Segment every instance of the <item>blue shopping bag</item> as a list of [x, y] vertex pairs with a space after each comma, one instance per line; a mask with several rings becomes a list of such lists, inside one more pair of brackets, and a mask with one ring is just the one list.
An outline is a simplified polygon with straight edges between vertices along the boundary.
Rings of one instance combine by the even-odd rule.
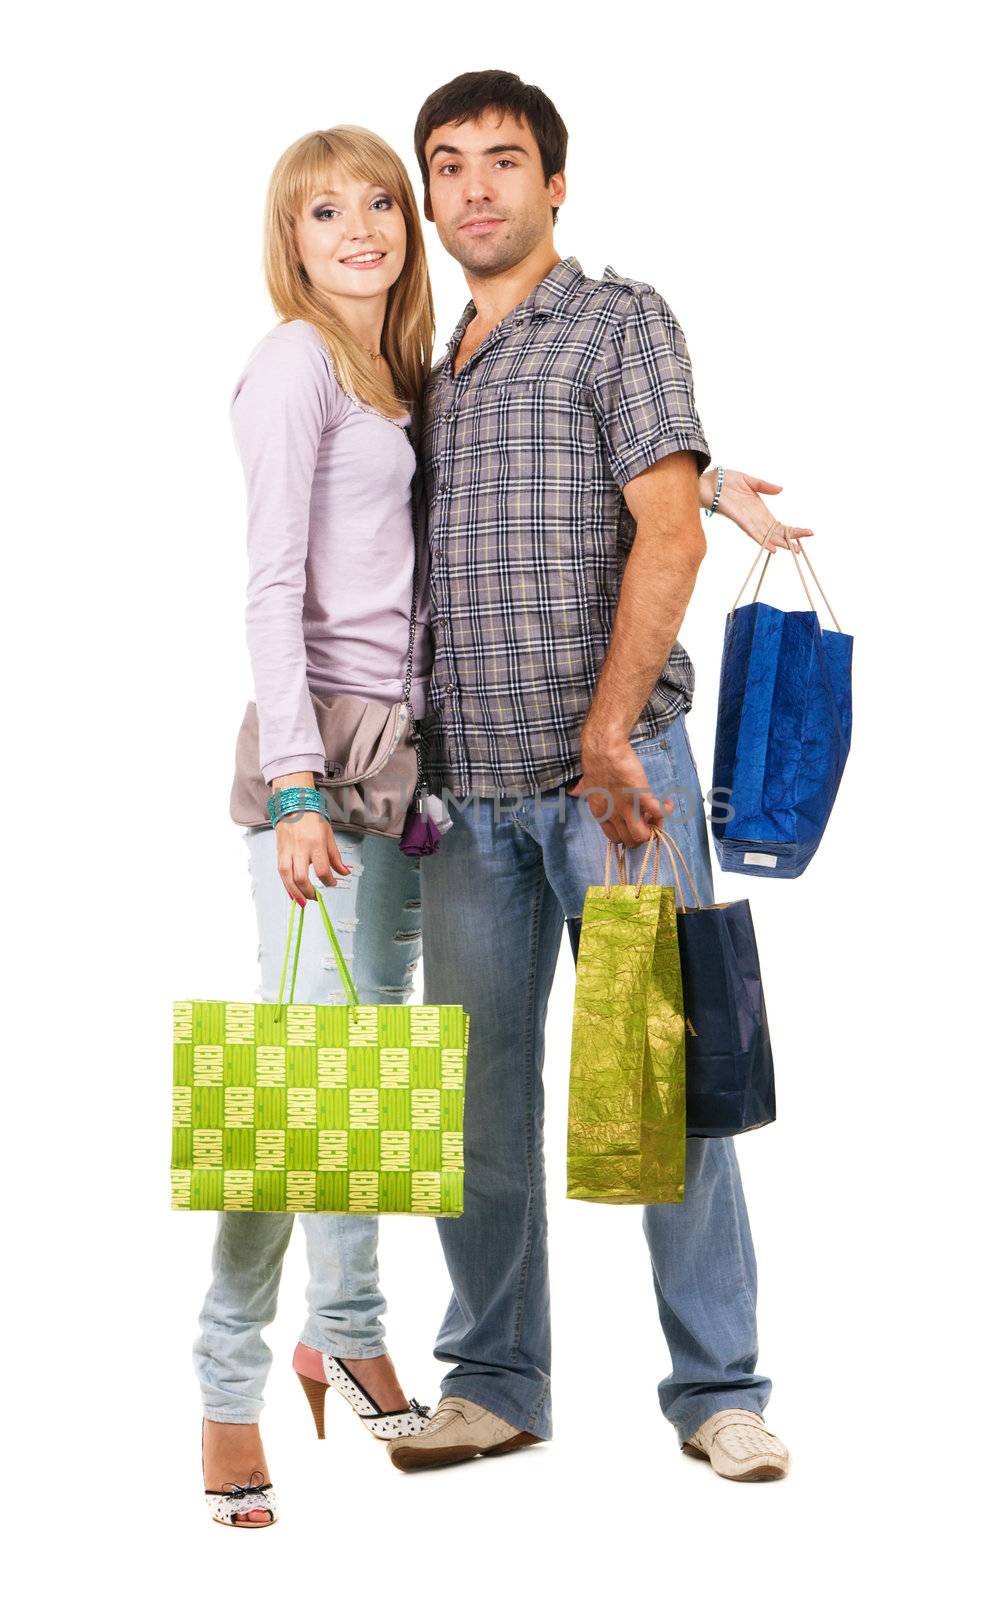
[[[703, 904], [682, 851], [667, 829], [654, 829], [655, 836], [664, 846], [674, 878], [678, 941], [685, 1017], [685, 1088], [687, 1137], [731, 1137], [776, 1120], [776, 1098], [772, 1049], [759, 957], [749, 900]], [[688, 880], [693, 905], [687, 904], [678, 869], [679, 864]]]
[[823, 629], [796, 553], [792, 551], [811, 609], [807, 611], [783, 611], [756, 599], [773, 552], [768, 553], [751, 604], [737, 606], [761, 556], [760, 550], [727, 618], [722, 658], [713, 770], [714, 802], [711, 826], [718, 862], [724, 871], [781, 878], [799, 877], [814, 856], [830, 816], [850, 748], [852, 636], [841, 630], [805, 552], [800, 549], [835, 624], [835, 631]]

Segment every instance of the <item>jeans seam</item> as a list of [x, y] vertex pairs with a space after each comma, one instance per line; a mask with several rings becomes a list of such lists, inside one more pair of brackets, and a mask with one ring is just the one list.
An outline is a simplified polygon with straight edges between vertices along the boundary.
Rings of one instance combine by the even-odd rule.
[[513, 1342], [510, 1354], [511, 1360], [518, 1357], [523, 1324], [526, 1287], [533, 1242], [533, 1229], [536, 1206], [536, 1194], [533, 1166], [533, 1144], [535, 1089], [534, 1054], [534, 1018], [540, 913], [545, 877], [544, 867], [539, 865], [530, 931], [526, 1023], [527, 1032], [525, 1056], [526, 1088], [526, 1150], [528, 1193], [526, 1243], [520, 1268], [513, 1332]]
[[[739, 1172], [737, 1155], [731, 1140], [732, 1156], [732, 1163], [729, 1167], [730, 1215], [737, 1249], [741, 1264], [741, 1281], [748, 1305], [752, 1326], [756, 1328], [756, 1345], [757, 1347], [757, 1311], [755, 1299], [748, 1281], [746, 1266], [746, 1253], [737, 1220], [737, 1210], [735, 1184]], [[756, 1347], [756, 1365], [757, 1365], [758, 1352]]]

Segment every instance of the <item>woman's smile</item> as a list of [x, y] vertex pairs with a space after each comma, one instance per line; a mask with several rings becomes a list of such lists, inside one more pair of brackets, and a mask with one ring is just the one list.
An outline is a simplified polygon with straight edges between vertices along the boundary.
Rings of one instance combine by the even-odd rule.
[[339, 258], [340, 264], [355, 269], [370, 269], [381, 264], [387, 253], [383, 251], [369, 250], [345, 257]]

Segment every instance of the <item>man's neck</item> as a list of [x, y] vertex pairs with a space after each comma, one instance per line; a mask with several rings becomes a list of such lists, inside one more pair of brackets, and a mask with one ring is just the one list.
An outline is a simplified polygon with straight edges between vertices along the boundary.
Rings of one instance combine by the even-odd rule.
[[554, 249], [551, 238], [543, 241], [526, 257], [515, 266], [503, 272], [489, 276], [465, 274], [476, 309], [476, 325], [484, 335], [499, 323], [531, 294], [535, 287], [547, 277], [561, 259]]

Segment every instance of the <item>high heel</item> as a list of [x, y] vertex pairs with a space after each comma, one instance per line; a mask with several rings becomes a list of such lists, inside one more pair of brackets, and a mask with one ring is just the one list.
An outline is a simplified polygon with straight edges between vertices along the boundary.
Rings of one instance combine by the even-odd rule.
[[307, 1398], [315, 1425], [318, 1439], [325, 1439], [325, 1402], [329, 1384], [297, 1371], [297, 1375]]
[[[255, 1469], [246, 1484], [231, 1483], [221, 1491], [204, 1491], [207, 1508], [212, 1520], [228, 1527], [243, 1528], [271, 1527], [277, 1520], [277, 1500], [273, 1484], [264, 1481], [264, 1472]], [[256, 1511], [268, 1511], [268, 1521], [238, 1521], [237, 1517], [245, 1517]], [[203, 1419], [203, 1475], [204, 1479], [204, 1423]]]
[[[385, 1441], [420, 1434], [428, 1425], [431, 1407], [422, 1405], [412, 1398], [406, 1410], [383, 1411], [338, 1357], [312, 1350], [300, 1343], [294, 1352], [293, 1365], [307, 1399], [319, 1439], [325, 1439], [325, 1400], [330, 1387], [336, 1389], [375, 1438]], [[325, 1378], [318, 1378], [314, 1372], [319, 1355]]]

